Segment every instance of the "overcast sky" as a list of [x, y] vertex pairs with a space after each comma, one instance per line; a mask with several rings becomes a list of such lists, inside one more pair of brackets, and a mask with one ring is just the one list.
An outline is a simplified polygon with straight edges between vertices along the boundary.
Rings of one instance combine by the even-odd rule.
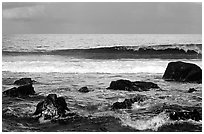
[[85, 3], [80, 2], [76, 3], [28, 3], [3, 3], [2, 8], [2, 19], [3, 27], [2, 29], [4, 34], [23, 33], [23, 34], [27, 33], [52, 34], [65, 34], [63, 33], [71, 34], [75, 33], [79, 34], [83, 33], [84, 34], [97, 34], [95, 33], [104, 34], [172, 34], [202, 34], [202, 3], [166, 3], [168, 2], [160, 3], [140, 3], [136, 2], [132, 3]]

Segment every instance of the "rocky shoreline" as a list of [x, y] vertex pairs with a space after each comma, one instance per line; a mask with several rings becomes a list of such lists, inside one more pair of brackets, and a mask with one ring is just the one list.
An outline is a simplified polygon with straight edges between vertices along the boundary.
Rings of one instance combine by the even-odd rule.
[[[34, 113], [30, 117], [34, 122], [38, 122], [42, 124], [47, 122], [53, 123], [66, 124], [72, 122], [77, 122], [77, 120], [84, 120], [84, 122], [95, 122], [89, 117], [84, 117], [75, 113], [70, 110], [66, 103], [65, 98], [61, 97], [56, 94], [48, 94], [43, 100], [39, 100], [40, 102], [36, 105], [36, 109]], [[202, 71], [199, 67], [195, 65], [190, 63], [186, 63], [178, 61], [179, 62], [173, 62], [169, 63], [165, 72], [162, 78], [167, 81], [185, 82], [202, 83]], [[152, 82], [138, 81], [132, 81], [124, 79], [119, 80], [111, 82], [109, 87], [107, 87], [107, 90], [122, 90], [130, 92], [133, 91], [145, 92], [153, 89], [162, 90], [157, 84]], [[21, 78], [13, 83], [19, 87], [14, 87], [3, 92], [3, 95], [10, 97], [15, 97], [22, 98], [26, 99], [33, 95], [37, 96], [33, 86], [32, 86], [36, 81], [29, 78]], [[159, 113], [165, 112], [168, 116], [170, 120], [188, 120], [190, 119], [196, 121], [202, 120], [202, 113], [201, 108], [196, 109], [194, 108], [188, 108], [186, 109], [181, 107], [181, 108], [170, 110], [169, 106], [165, 107], [165, 105]], [[146, 101], [147, 97], [143, 95], [136, 94], [134, 98], [127, 98], [122, 102], [116, 102], [112, 104], [111, 108], [113, 111], [119, 109], [130, 109], [134, 103], [138, 103], [138, 105], [142, 102]], [[79, 92], [87, 93], [91, 91], [86, 87], [79, 88]], [[100, 127], [96, 131], [111, 131], [104, 127]], [[111, 122], [107, 119], [111, 117], [103, 117], [106, 123]], [[197, 90], [189, 89], [189, 93], [195, 92]], [[134, 129], [126, 128], [128, 132], [129, 131], [134, 131]], [[80, 125], [81, 131], [84, 131], [83, 127]], [[115, 119], [111, 121], [114, 124]], [[99, 121], [99, 126], [101, 125]], [[80, 131], [80, 129], [77, 130]]]

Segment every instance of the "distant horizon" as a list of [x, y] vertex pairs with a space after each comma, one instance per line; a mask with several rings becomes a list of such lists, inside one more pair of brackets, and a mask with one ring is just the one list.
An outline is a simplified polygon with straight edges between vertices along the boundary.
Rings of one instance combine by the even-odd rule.
[[2, 34], [197, 34], [202, 35], [202, 2], [121, 2], [57, 2], [53, 3], [43, 2], [2, 2]]
[[[123, 33], [2, 33], [2, 35], [13, 35], [11, 34], [15, 35], [20, 34], [18, 35], [23, 34], [21, 35], [25, 34], [23, 35], [30, 34], [40, 34], [38, 35], [43, 34], [45, 34], [50, 35], [48, 34], [53, 35], [51, 34], [56, 35], [60, 34], [58, 35], [63, 34], [61, 35], [66, 34], [70, 34], [71, 36], [71, 34], [75, 35], [76, 34], [83, 35], [83, 34], [85, 35], [88, 34], [86, 35], [90, 34], [91, 36], [91, 34], [95, 35], [99, 34], [103, 35], [103, 34], [107, 35], [106, 34], [115, 35], [119, 34], [117, 35], [127, 35], [129, 34]], [[198, 34], [200, 33], [189, 33], [191, 34], [187, 33], [176, 34], [172, 33], [173, 34], [166, 33], [162, 34], [158, 33], [147, 34], [143, 33], [141, 34], [135, 33], [133, 33], [129, 35], [137, 35], [137, 34], [140, 35], [144, 34], [142, 35], [202, 35], [202, 33]]]

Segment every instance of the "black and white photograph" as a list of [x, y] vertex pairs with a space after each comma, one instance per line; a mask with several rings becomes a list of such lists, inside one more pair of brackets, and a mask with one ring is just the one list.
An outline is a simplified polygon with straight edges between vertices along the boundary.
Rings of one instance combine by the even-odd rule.
[[2, 132], [202, 132], [202, 2], [59, 2], [2, 2], [2, 107]]

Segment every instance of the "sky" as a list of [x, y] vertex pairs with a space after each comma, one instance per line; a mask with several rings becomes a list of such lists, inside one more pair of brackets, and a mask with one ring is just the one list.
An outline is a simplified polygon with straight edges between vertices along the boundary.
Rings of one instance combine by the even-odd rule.
[[202, 3], [176, 2], [170, 2], [156, 3], [144, 2], [146, 3], [136, 2], [129, 3], [123, 2], [115, 2], [111, 3], [99, 2], [94, 3], [92, 2], [79, 2], [73, 3], [69, 2], [65, 3], [60, 2], [58, 3], [46, 3], [38, 2], [34, 3], [28, 2], [29, 3], [17, 2], [19, 3], [11, 2], [3, 2], [2, 7], [2, 30], [3, 34], [202, 34]]

